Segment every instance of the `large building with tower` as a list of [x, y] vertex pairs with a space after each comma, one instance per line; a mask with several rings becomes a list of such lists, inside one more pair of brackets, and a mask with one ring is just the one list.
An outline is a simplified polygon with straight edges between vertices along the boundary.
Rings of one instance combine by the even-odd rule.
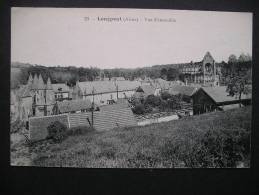
[[179, 66], [180, 73], [182, 73], [184, 82], [187, 84], [190, 83], [195, 83], [203, 85], [219, 86], [220, 67], [217, 66], [217, 64], [214, 59], [210, 53], [211, 52], [207, 52], [201, 61], [197, 62], [193, 62], [181, 64], [177, 65]]

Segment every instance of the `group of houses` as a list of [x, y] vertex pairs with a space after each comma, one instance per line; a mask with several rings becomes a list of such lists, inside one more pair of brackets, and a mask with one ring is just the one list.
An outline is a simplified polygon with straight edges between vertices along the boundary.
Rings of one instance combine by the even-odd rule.
[[[28, 121], [28, 117], [41, 116], [45, 116], [70, 112], [85, 112], [99, 107], [105, 105], [113, 104], [122, 99], [129, 99], [137, 93], [137, 89], [140, 87], [144, 88], [143, 94], [151, 94], [158, 95], [163, 90], [169, 89], [170, 82], [161, 79], [145, 82], [124, 80], [120, 78], [107, 81], [105, 80], [97, 81], [77, 82], [74, 87], [70, 87], [64, 83], [57, 83], [53, 84], [49, 77], [46, 83], [44, 83], [42, 76], [34, 74], [36, 75], [29, 75], [29, 77], [26, 85], [22, 85], [16, 90], [11, 90], [11, 111], [12, 119], [14, 120], [18, 118], [23, 121]], [[152, 88], [152, 92], [146, 92], [146, 88]]]
[[122, 100], [130, 100], [132, 97], [137, 98], [144, 98], [150, 95], [159, 96], [164, 90], [173, 95], [181, 94], [190, 99], [193, 105], [193, 114], [199, 114], [215, 110], [222, 110], [238, 105], [246, 105], [251, 103], [251, 93], [248, 95], [243, 95], [241, 99], [235, 97], [231, 97], [226, 91], [226, 86], [219, 86], [219, 72], [215, 61], [208, 51], [202, 61], [193, 63], [179, 65], [181, 72], [184, 73], [186, 82], [176, 81], [166, 81], [161, 78], [153, 79], [148, 78], [132, 81], [126, 80], [122, 77], [114, 77], [107, 79], [101, 75], [99, 81], [94, 81], [76, 82], [76, 86], [70, 87], [64, 83], [52, 83], [49, 77], [45, 83], [41, 75], [29, 75], [28, 81], [26, 85], [22, 85], [16, 90], [11, 90], [11, 115], [12, 120], [19, 119], [26, 122], [31, 117], [37, 117], [62, 114], [67, 113], [72, 113], [96, 111], [106, 105], [112, 105]]

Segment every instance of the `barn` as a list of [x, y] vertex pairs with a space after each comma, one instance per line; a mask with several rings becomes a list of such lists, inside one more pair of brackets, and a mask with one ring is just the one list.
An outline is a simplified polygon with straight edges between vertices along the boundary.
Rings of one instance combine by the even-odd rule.
[[195, 115], [213, 111], [218, 110], [224, 110], [234, 108], [240, 105], [247, 105], [251, 104], [251, 97], [252, 99], [251, 93], [247, 94], [242, 94], [241, 99], [240, 101], [239, 98], [235, 96], [230, 96], [228, 92], [226, 91], [227, 87], [225, 86], [218, 86], [216, 87], [202, 87], [195, 92], [192, 96], [193, 104], [193, 114]]

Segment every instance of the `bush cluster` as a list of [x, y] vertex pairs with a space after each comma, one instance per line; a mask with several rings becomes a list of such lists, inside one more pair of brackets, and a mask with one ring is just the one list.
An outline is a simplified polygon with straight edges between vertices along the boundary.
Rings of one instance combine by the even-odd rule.
[[48, 138], [53, 140], [53, 141], [57, 143], [58, 142], [62, 142], [67, 136], [82, 135], [86, 133], [95, 130], [91, 127], [85, 126], [81, 126], [69, 128], [68, 129], [65, 125], [58, 121], [54, 121], [56, 122], [52, 122], [47, 128], [48, 132]]
[[132, 109], [133, 113], [138, 114], [150, 113], [151, 112], [156, 109], [160, 111], [172, 111], [176, 109], [180, 109], [181, 107], [181, 101], [184, 100], [187, 102], [189, 101], [185, 96], [185, 100], [181, 95], [171, 95], [167, 92], [163, 92], [160, 97], [158, 96], [150, 95], [145, 98], [142, 102], [140, 101], [134, 100], [133, 102], [134, 108]]
[[62, 142], [67, 136], [67, 127], [62, 123], [58, 121], [54, 121], [56, 122], [52, 122], [47, 128], [48, 132], [48, 138], [52, 139], [55, 142]]

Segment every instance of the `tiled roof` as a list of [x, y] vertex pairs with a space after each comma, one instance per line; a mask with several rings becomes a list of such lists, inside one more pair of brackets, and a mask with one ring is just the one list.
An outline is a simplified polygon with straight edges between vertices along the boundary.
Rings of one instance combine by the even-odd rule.
[[[64, 83], [55, 83], [57, 84], [52, 84], [52, 89], [53, 87], [54, 92], [69, 92], [69, 87]], [[60, 89], [62, 90], [59, 90]]]
[[45, 85], [42, 77], [40, 73], [38, 80], [37, 90], [38, 89], [44, 89], [47, 87]]
[[50, 78], [48, 76], [47, 84], [46, 85], [46, 89], [51, 89], [49, 90], [53, 89]]
[[204, 60], [207, 58], [212, 58], [210, 59], [214, 60], [212, 56], [209, 51], [207, 52], [206, 53], [203, 59]]
[[115, 87], [114, 82], [108, 81], [87, 81], [85, 82], [80, 82], [78, 83], [81, 90], [84, 95], [92, 94], [94, 88], [94, 93], [101, 93], [116, 92], [116, 85]]
[[60, 102], [57, 102], [58, 110], [59, 108], [60, 113], [66, 113], [74, 111], [79, 111], [84, 109], [88, 109], [92, 107], [92, 104], [90, 100], [86, 99], [87, 100], [72, 100]]
[[[216, 103], [220, 103], [229, 101], [233, 101], [238, 100], [238, 97], [234, 96], [233, 97], [229, 95], [230, 94], [226, 91], [227, 87], [225, 86], [220, 86], [216, 87], [202, 87], [202, 88]], [[251, 93], [250, 93], [246, 95], [242, 94], [241, 96], [241, 99], [251, 99]]]
[[173, 95], [181, 94], [183, 95], [192, 96], [194, 92], [195, 92], [197, 88], [195, 87], [190, 86], [176, 85], [171, 85], [169, 89], [169, 93]]
[[115, 81], [117, 82], [109, 81], [94, 81], [80, 82], [78, 83], [80, 88], [84, 95], [92, 94], [94, 88], [94, 93], [105, 93], [116, 92], [117, 90], [116, 84], [118, 87], [118, 91], [135, 90], [139, 85], [140, 87], [141, 83], [137, 81], [130, 81], [124, 80], [126, 81]]
[[109, 105], [100, 107], [100, 111], [98, 112], [94, 112], [94, 126], [97, 131], [102, 131], [109, 130], [113, 128], [120, 127], [132, 126], [137, 125], [137, 123], [132, 111], [130, 107], [126, 104], [112, 104], [114, 105]]
[[119, 109], [124, 108], [128, 108], [129, 106], [128, 102], [124, 101], [125, 102], [120, 102], [113, 104], [109, 105], [105, 105], [99, 106], [100, 110], [103, 111], [110, 111]]
[[170, 85], [170, 82], [162, 79], [160, 78], [156, 79], [152, 82], [152, 84], [155, 88], [168, 89], [169, 89]]
[[35, 74], [33, 78], [32, 87], [32, 89], [38, 89], [38, 76]]
[[119, 92], [120, 91], [133, 90], [134, 90], [141, 85], [141, 82], [137, 81], [130, 81], [124, 80], [126, 81], [117, 81], [116, 83], [118, 87]]
[[145, 96], [152, 95], [154, 95], [155, 91], [155, 88], [153, 86], [149, 85], [141, 85], [137, 90], [136, 92], [143, 92]]

